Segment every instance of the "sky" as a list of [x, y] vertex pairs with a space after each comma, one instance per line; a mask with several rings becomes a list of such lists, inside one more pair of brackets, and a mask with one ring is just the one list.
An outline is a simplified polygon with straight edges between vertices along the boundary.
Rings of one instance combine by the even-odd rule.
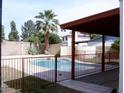
[[[32, 20], [35, 22], [37, 20], [34, 18], [39, 12], [43, 12], [45, 10], [52, 9], [57, 16], [58, 21], [59, 19], [60, 24], [75, 20], [81, 18], [82, 18], [95, 14], [105, 11], [115, 8], [119, 7], [119, 0], [3, 0], [2, 17], [2, 24], [4, 25], [5, 35], [7, 39], [9, 34], [11, 30], [10, 29], [10, 23], [13, 19], [15, 21], [18, 32], [19, 30], [19, 35], [21, 35], [21, 27], [26, 21], [31, 19]], [[61, 30], [60, 33], [61, 35]]]

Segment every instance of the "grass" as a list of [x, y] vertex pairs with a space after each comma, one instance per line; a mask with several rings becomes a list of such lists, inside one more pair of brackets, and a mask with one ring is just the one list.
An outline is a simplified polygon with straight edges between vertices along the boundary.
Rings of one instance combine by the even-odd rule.
[[[82, 93], [65, 87], [61, 86], [57, 84], [56, 85], [53, 83], [49, 82], [45, 80], [40, 79], [33, 76], [28, 76], [23, 79], [21, 78], [18, 79], [5, 82], [4, 83], [8, 85], [8, 87], [16, 89], [18, 91], [15, 93]], [[22, 82], [24, 79], [24, 83], [22, 87]], [[24, 86], [24, 91], [22, 91], [22, 89]]]
[[[75, 91], [75, 90], [64, 87], [58, 84], [55, 85], [54, 83], [38, 78], [30, 75], [31, 76], [26, 76], [25, 78], [14, 78], [10, 79], [7, 77], [13, 75], [13, 77], [17, 77], [17, 73], [16, 75], [17, 72], [20, 77], [21, 77], [21, 71], [19, 71], [13, 68], [9, 68], [7, 67], [5, 68], [1, 68], [4, 70], [1, 70], [5, 72], [8, 74], [4, 74], [3, 77], [6, 80], [2, 83], [6, 86], [8, 87], [4, 87], [3, 92], [1, 93], [80, 93], [82, 92]], [[8, 73], [12, 71], [14, 70], [14, 72], [12, 73]], [[24, 91], [21, 90], [25, 89], [24, 90]], [[14, 73], [15, 71], [16, 73]]]
[[20, 91], [15, 93], [82, 93], [77, 91], [61, 86], [59, 85], [56, 86], [53, 86], [40, 89], [33, 89], [22, 92]]

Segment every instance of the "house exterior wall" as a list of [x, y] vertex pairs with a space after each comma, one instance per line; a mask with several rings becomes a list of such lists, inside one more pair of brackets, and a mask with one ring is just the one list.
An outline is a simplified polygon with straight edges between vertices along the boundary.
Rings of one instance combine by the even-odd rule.
[[[75, 34], [75, 42], [80, 41], [86, 41], [90, 39], [88, 36], [83, 36], [83, 34], [79, 34], [77, 31]], [[67, 34], [69, 35], [66, 35], [62, 37], [63, 39], [63, 43], [68, 46], [71, 46], [72, 41], [72, 37], [71, 34]], [[84, 44], [78, 44], [81, 45], [87, 45], [87, 43], [82, 43]]]
[[[106, 36], [105, 39], [105, 45], [107, 46], [111, 46], [117, 38], [118, 37], [114, 37]], [[95, 47], [100, 46], [102, 46], [102, 38], [98, 38], [100, 39], [97, 39], [91, 42], [88, 42], [88, 46], [97, 46]]]
[[[102, 46], [102, 42], [91, 42], [87, 44], [90, 46], [97, 46], [95, 47], [99, 46]], [[106, 42], [105, 43], [106, 46], [111, 46], [114, 42], [109, 41], [111, 42], [108, 41]]]

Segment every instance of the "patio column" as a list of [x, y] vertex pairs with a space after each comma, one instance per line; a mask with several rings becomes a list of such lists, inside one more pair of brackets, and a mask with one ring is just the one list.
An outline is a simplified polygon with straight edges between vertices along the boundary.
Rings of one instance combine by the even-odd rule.
[[[0, 0], [0, 16], [1, 14], [0, 19], [0, 25], [2, 29], [2, 0]], [[0, 81], [1, 81], [2, 78], [1, 75], [2, 77], [1, 72], [1, 62], [0, 64]], [[2, 38], [0, 38], [0, 46], [1, 46]], [[2, 87], [1, 84], [0, 82], [0, 86], [1, 87]], [[0, 90], [0, 93], [3, 91], [1, 90]], [[1, 61], [1, 57], [0, 55], [0, 59]], [[1, 50], [1, 49], [0, 47], [0, 52]]]
[[123, 88], [123, 71], [124, 71], [123, 67], [124, 69], [123, 64], [124, 61], [123, 56], [123, 51], [124, 53], [123, 48], [124, 40], [123, 33], [124, 35], [123, 30], [123, 0], [119, 0], [120, 2], [120, 56], [119, 69], [119, 93], [124, 93]]
[[105, 36], [103, 34], [102, 39], [102, 64], [101, 71], [104, 72], [105, 70]]
[[75, 77], [75, 31], [72, 31], [72, 59], [71, 72], [71, 79], [73, 79], [74, 81]]

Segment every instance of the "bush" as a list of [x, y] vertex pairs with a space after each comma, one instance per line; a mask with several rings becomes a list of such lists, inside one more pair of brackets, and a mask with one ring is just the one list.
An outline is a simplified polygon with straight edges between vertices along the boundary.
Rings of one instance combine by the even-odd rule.
[[119, 50], [120, 44], [120, 39], [116, 39], [112, 45], [111, 48], [117, 50]]
[[57, 34], [51, 33], [50, 32], [49, 38], [49, 42], [50, 44], [54, 44], [61, 43], [61, 39], [60, 38]]
[[29, 48], [28, 50], [28, 54], [34, 55], [39, 54], [38, 50], [35, 48]]
[[[61, 39], [60, 38], [57, 34], [53, 33], [50, 33], [49, 36], [49, 44], [54, 44], [61, 43]], [[38, 37], [39, 40], [41, 44], [45, 42], [45, 38], [43, 33], [41, 32], [39, 32]]]

